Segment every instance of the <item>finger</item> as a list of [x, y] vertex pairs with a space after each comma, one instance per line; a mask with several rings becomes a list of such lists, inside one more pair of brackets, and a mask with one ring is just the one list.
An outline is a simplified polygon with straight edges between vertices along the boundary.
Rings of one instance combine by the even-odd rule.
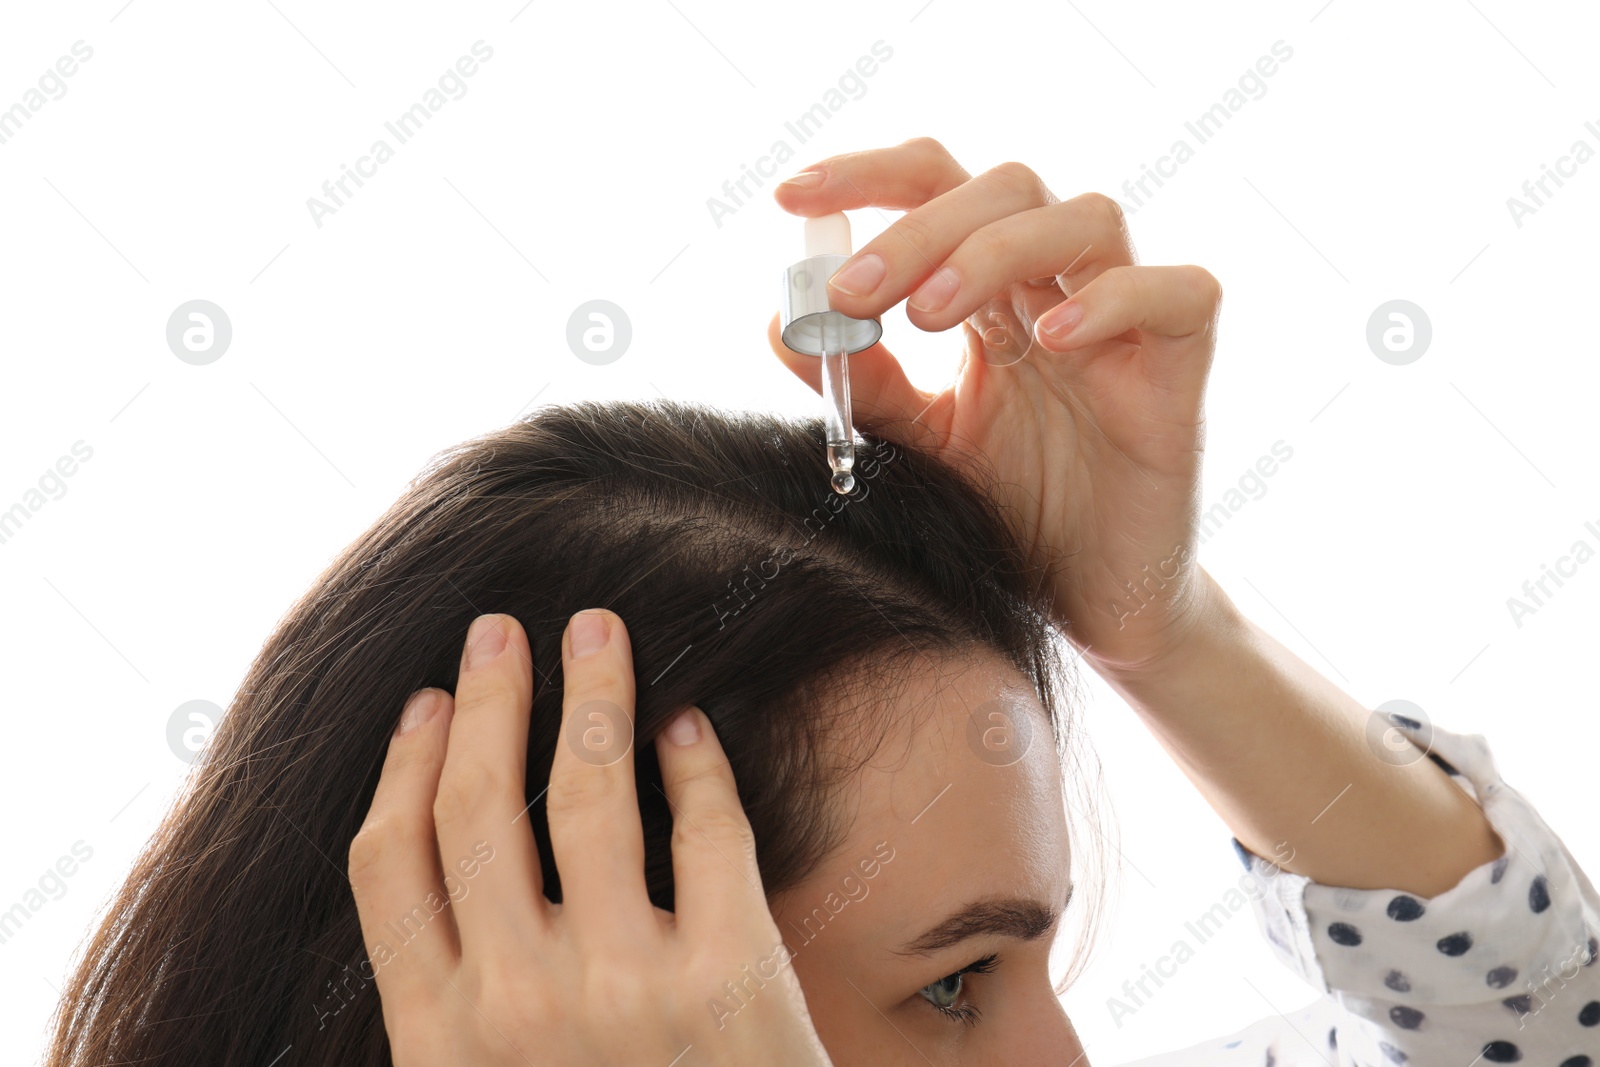
[[524, 930], [540, 926], [545, 915], [542, 880], [526, 807], [526, 753], [532, 694], [531, 665], [525, 631], [513, 617], [501, 614], [480, 616], [472, 622], [463, 652], [447, 751], [433, 808], [442, 865], [465, 955], [487, 955], [517, 944]]
[[[1035, 323], [1035, 333], [1041, 345], [1049, 351], [1069, 352], [1136, 330], [1141, 332], [1140, 346], [1158, 365], [1164, 358], [1185, 357], [1194, 351], [1197, 340], [1208, 351], [1220, 311], [1221, 288], [1216, 278], [1199, 266], [1118, 267], [1107, 271], [1068, 300], [1050, 309]], [[1204, 365], [1187, 369], [1204, 373]]]
[[[861, 428], [880, 428], [915, 418], [925, 411], [936, 394], [924, 392], [913, 385], [890, 350], [882, 342], [848, 356], [852, 424]], [[821, 395], [821, 360], [817, 357], [795, 352], [783, 344], [779, 316], [775, 315], [769, 324], [768, 338], [773, 351], [786, 366], [815, 392]]]
[[[859, 319], [880, 314], [917, 291], [921, 299], [948, 291], [939, 269], [947, 257], [974, 232], [1002, 218], [1055, 202], [1055, 198], [1031, 170], [1019, 163], [1005, 163], [949, 190], [911, 210], [862, 247], [828, 279], [829, 305]], [[914, 323], [920, 325], [914, 306], [909, 309]]]
[[578, 613], [570, 620], [563, 642], [563, 703], [561, 737], [554, 756], [546, 804], [552, 850], [561, 881], [562, 913], [578, 939], [604, 951], [606, 944], [635, 948], [656, 925], [644, 878], [644, 846], [634, 773], [633, 744], [635, 681], [630, 642], [622, 620], [613, 612], [597, 609]]
[[[1009, 285], [1051, 275], [1063, 286], [1058, 295], [1080, 291], [1108, 268], [1133, 264], [1133, 253], [1120, 206], [1108, 196], [1092, 193], [1001, 215], [962, 236], [958, 245], [947, 253], [938, 270], [908, 296], [907, 315], [917, 327], [933, 332], [948, 330], [980, 309]], [[924, 210], [969, 194], [987, 176], [982, 176]]]
[[349, 850], [349, 873], [367, 954], [386, 1005], [408, 991], [434, 988], [452, 968], [460, 952], [452, 916], [445, 907], [446, 893], [437, 853], [432, 806], [445, 756], [453, 704], [450, 694], [437, 689], [418, 690], [407, 703], [388, 748], [378, 785], [367, 815]]
[[937, 140], [919, 136], [894, 147], [841, 154], [807, 167], [801, 174], [821, 174], [822, 181], [802, 185], [792, 179], [776, 186], [773, 194], [782, 209], [808, 218], [869, 206], [908, 211], [971, 179], [968, 173]]
[[[893, 147], [831, 157], [801, 173], [822, 174], [820, 184], [798, 187], [791, 182], [778, 185], [774, 194], [783, 209], [810, 217], [866, 206], [912, 211], [856, 253], [828, 280], [830, 306], [857, 318], [873, 317], [890, 308], [933, 269], [960, 237], [950, 238], [949, 227], [934, 227], [920, 211], [971, 181], [967, 172], [940, 143], [930, 138], [917, 138]], [[977, 203], [978, 210], [991, 210]]]
[[674, 719], [656, 740], [664, 791], [673, 811], [672, 853], [676, 926], [682, 937], [691, 943], [717, 929], [751, 930], [771, 920], [759, 873], [751, 827], [741, 805], [731, 767], [706, 715], [698, 708], [691, 706]]

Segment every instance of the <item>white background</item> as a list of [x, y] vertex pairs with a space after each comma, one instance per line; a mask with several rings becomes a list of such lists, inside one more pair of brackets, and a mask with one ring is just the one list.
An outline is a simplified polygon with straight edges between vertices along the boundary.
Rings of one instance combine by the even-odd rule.
[[[0, 19], [0, 107], [12, 106], [80, 39], [94, 54], [0, 149], [4, 381], [0, 511], [18, 502], [81, 439], [94, 454], [0, 549], [0, 614], [9, 684], [0, 783], [6, 826], [0, 910], [11, 907], [80, 839], [94, 854], [0, 951], [5, 1062], [32, 1060], [70, 958], [187, 771], [165, 740], [172, 709], [194, 698], [225, 705], [273, 623], [332, 555], [372, 521], [435, 451], [509, 421], [531, 402], [662, 395], [808, 416], [819, 402], [770, 355], [764, 336], [781, 268], [799, 255], [800, 224], [771, 205], [770, 183], [826, 155], [935, 135], [974, 173], [1011, 158], [1030, 164], [1062, 198], [1138, 177], [1279, 40], [1294, 54], [1129, 222], [1144, 263], [1202, 263], [1228, 294], [1209, 399], [1208, 506], [1281, 439], [1294, 454], [1203, 548], [1202, 560], [1247, 612], [1365, 704], [1411, 699], [1438, 725], [1489, 736], [1506, 779], [1534, 802], [1580, 860], [1600, 871], [1591, 661], [1600, 561], [1588, 563], [1519, 628], [1505, 602], [1600, 522], [1594, 472], [1596, 160], [1517, 225], [1506, 201], [1581, 138], [1600, 149], [1593, 8], [1483, 0], [1183, 3], [823, 2], [777, 7], [703, 1], [321, 7], [298, 0], [9, 6]], [[1276, 964], [1245, 911], [1119, 1028], [1104, 1000], [1168, 948], [1239, 876], [1226, 829], [1115, 697], [1095, 682], [1086, 712], [1122, 836], [1121, 896], [1092, 967], [1066, 1000], [1094, 1062], [1106, 1064], [1184, 1044], [1308, 1002], [1313, 994]], [[481, 38], [494, 57], [320, 229], [305, 206]], [[632, 320], [631, 348], [605, 367], [579, 361], [564, 342], [572, 309], [595, 297], [615, 301]], [[180, 362], [165, 344], [168, 315], [192, 298], [217, 302], [234, 327], [229, 351], [206, 367]], [[1432, 322], [1432, 346], [1409, 366], [1380, 362], [1365, 342], [1369, 314], [1396, 297], [1420, 304]], [[939, 387], [953, 374], [959, 337], [920, 335], [896, 308], [883, 324], [918, 384]], [[894, 52], [812, 140], [798, 145], [783, 123], [814, 105], [880, 39]], [[797, 157], [719, 226], [705, 203], [781, 138]], [[853, 213], [858, 246], [894, 218], [870, 209]]]

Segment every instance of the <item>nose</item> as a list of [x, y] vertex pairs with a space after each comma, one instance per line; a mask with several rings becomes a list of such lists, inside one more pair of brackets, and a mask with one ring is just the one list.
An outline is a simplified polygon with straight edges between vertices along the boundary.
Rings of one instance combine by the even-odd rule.
[[1004, 1059], [1007, 1064], [1059, 1067], [1091, 1067], [1086, 1053], [1061, 1001], [1049, 990], [1043, 990], [1035, 1009], [1030, 1013], [1016, 1035], [1017, 1044]]

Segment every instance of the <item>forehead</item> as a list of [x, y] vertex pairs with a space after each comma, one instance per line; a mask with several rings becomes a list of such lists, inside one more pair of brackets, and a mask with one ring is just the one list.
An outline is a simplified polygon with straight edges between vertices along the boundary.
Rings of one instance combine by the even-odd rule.
[[959, 907], [988, 897], [1028, 897], [1059, 904], [1071, 874], [1061, 770], [1049, 718], [1027, 678], [997, 657], [985, 655], [959, 660], [918, 659], [920, 669], [896, 690], [889, 707], [862, 713], [887, 718], [870, 732], [874, 750], [836, 800], [846, 829], [840, 844], [804, 884], [785, 894], [780, 908], [805, 911], [810, 901], [852, 876], [859, 883], [871, 869], [870, 892], [878, 899], [851, 917], [869, 925], [878, 949], [904, 944]]

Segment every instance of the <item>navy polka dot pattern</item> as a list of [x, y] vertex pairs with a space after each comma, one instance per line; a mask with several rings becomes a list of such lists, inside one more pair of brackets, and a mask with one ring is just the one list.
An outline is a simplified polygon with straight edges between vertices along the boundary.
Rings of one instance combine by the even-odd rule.
[[1341, 922], [1331, 923], [1328, 929], [1328, 936], [1338, 944], [1346, 946], [1357, 946], [1361, 944], [1362, 938], [1360, 933], [1354, 926]]
[[1452, 888], [1428, 898], [1401, 885], [1365, 890], [1323, 884], [1280, 869], [1233, 840], [1233, 852], [1262, 888], [1251, 904], [1272, 953], [1322, 995], [1300, 1011], [1270, 1015], [1238, 1032], [1122, 1067], [1460, 1067], [1513, 1064], [1523, 1067], [1598, 1067], [1600, 1054], [1600, 899], [1564, 845], [1523, 796], [1500, 778], [1484, 737], [1434, 726], [1423, 731], [1391, 718], [1453, 783], [1477, 802], [1505, 845], [1505, 853], [1464, 874]]
[[1496, 989], [1503, 989], [1511, 985], [1518, 973], [1515, 968], [1502, 966], [1489, 971], [1486, 977], [1487, 984]]
[[1547, 879], [1541, 874], [1535, 878], [1529, 887], [1529, 907], [1536, 913], [1544, 912], [1550, 905], [1550, 900]]
[[1436, 753], [1431, 752], [1427, 754], [1431, 760], [1448, 774], [1455, 776], [1461, 773], [1451, 764]]
[[1408, 895], [1400, 895], [1393, 898], [1390, 902], [1387, 909], [1388, 917], [1397, 921], [1411, 921], [1420, 917], [1425, 911], [1425, 906], [1413, 897]]
[[1389, 1014], [1392, 1021], [1402, 1029], [1415, 1030], [1419, 1028], [1425, 1019], [1424, 1014], [1416, 1009], [1400, 1005], [1390, 1008]]

